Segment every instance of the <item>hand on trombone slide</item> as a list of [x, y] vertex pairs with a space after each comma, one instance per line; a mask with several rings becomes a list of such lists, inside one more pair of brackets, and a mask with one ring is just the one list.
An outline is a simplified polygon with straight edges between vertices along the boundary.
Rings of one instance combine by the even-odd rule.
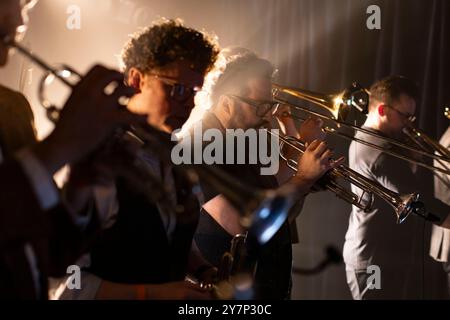
[[325, 141], [326, 137], [326, 133], [323, 129], [323, 122], [320, 118], [314, 117], [309, 117], [300, 125], [299, 132], [300, 140], [307, 144], [312, 143], [314, 140]]
[[290, 106], [286, 104], [279, 104], [275, 110], [274, 109], [273, 115], [277, 121], [281, 131], [284, 135], [296, 137], [305, 143], [310, 143], [316, 140], [324, 141], [326, 137], [326, 133], [323, 129], [323, 120], [317, 117], [313, 117], [311, 116], [302, 122], [298, 130], [294, 120], [291, 114]]
[[306, 143], [304, 153], [301, 155], [297, 165], [297, 172], [294, 181], [299, 181], [306, 182], [311, 187], [326, 173], [342, 164], [345, 160], [345, 157], [341, 157], [336, 160], [332, 160], [333, 150], [329, 149], [325, 141], [314, 140], [311, 144]]

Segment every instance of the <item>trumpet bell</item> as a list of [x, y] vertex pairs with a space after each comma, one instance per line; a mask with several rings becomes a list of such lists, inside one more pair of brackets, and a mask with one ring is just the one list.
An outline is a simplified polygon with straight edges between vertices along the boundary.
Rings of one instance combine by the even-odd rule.
[[82, 79], [81, 75], [69, 66], [64, 64], [60, 64], [52, 70], [56, 71], [56, 75], [51, 72], [47, 71], [44, 73], [39, 83], [38, 92], [38, 97], [40, 104], [44, 107], [46, 111], [47, 117], [51, 122], [56, 123], [59, 119], [60, 108], [57, 107], [55, 103], [51, 101], [49, 91], [56, 79], [63, 79], [65, 80], [64, 84], [70, 83], [70, 88], [72, 88]]

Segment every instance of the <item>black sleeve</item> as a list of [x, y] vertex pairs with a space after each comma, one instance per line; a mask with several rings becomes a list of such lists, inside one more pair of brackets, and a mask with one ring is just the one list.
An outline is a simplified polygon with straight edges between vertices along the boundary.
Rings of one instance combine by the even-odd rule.
[[49, 226], [47, 216], [41, 209], [37, 198], [27, 177], [19, 163], [14, 160], [6, 160], [0, 167], [0, 248], [4, 247], [13, 242], [20, 242], [44, 236], [48, 234]]
[[60, 205], [48, 211], [42, 210], [27, 176], [18, 162], [14, 160], [8, 160], [0, 165], [0, 250], [5, 251], [12, 247], [25, 242], [48, 239], [49, 266], [51, 275], [60, 275], [64, 273], [67, 266], [75, 262], [78, 257], [86, 250], [98, 230], [98, 225], [95, 212], [92, 214], [93, 218], [88, 227], [82, 230], [78, 228], [65, 208]]

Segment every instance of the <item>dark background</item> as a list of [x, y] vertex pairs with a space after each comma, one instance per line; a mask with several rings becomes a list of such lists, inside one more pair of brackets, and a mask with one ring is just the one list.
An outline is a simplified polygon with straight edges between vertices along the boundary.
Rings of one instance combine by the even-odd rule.
[[[84, 73], [96, 61], [118, 68], [117, 57], [129, 34], [161, 17], [182, 18], [186, 24], [216, 34], [221, 46], [238, 45], [251, 49], [273, 62], [279, 70], [278, 82], [324, 93], [338, 92], [356, 80], [366, 87], [377, 79], [392, 74], [400, 74], [411, 78], [421, 86], [422, 95], [418, 109], [418, 125], [433, 138], [439, 137], [448, 126], [448, 121], [443, 115], [443, 106], [450, 101], [450, 1], [444, 0], [291, 0], [181, 0], [149, 1], [139, 0], [41, 0], [30, 14], [29, 30], [23, 42], [49, 62], [65, 62]], [[313, 266], [322, 259], [324, 246], [331, 243], [341, 250], [351, 207], [327, 192], [311, 196], [298, 222], [301, 243], [294, 246], [294, 264], [303, 267]], [[350, 295], [346, 286], [344, 266], [330, 268], [316, 276], [294, 276], [294, 299], [349, 299]], [[52, 129], [36, 102], [36, 84], [41, 72], [21, 57], [15, 55], [10, 65], [0, 71], [2, 83], [25, 93], [35, 109], [40, 137], [44, 136]], [[67, 8], [72, 3], [81, 8], [81, 30], [66, 29]], [[381, 8], [381, 30], [370, 30], [366, 27], [367, 7], [374, 4]], [[440, 267], [432, 264], [425, 251], [424, 258], [428, 267], [425, 280], [433, 290], [437, 290]], [[347, 154], [348, 142], [331, 138], [337, 153]], [[426, 232], [424, 238], [428, 241], [429, 236]], [[64, 98], [58, 94], [59, 101]]]

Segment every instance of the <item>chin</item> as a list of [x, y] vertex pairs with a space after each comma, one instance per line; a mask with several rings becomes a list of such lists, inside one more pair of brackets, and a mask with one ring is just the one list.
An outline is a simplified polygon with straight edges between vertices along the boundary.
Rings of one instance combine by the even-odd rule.
[[402, 130], [398, 131], [400, 130], [395, 130], [391, 132], [390, 136], [396, 139], [400, 140], [404, 138], [404, 135]]
[[251, 128], [259, 129], [261, 128], [272, 129], [272, 125], [269, 121], [263, 120], [261, 120], [252, 127]]
[[182, 126], [186, 123], [187, 119], [181, 118], [171, 118], [166, 121], [165, 126], [170, 129], [171, 132], [182, 128]]

